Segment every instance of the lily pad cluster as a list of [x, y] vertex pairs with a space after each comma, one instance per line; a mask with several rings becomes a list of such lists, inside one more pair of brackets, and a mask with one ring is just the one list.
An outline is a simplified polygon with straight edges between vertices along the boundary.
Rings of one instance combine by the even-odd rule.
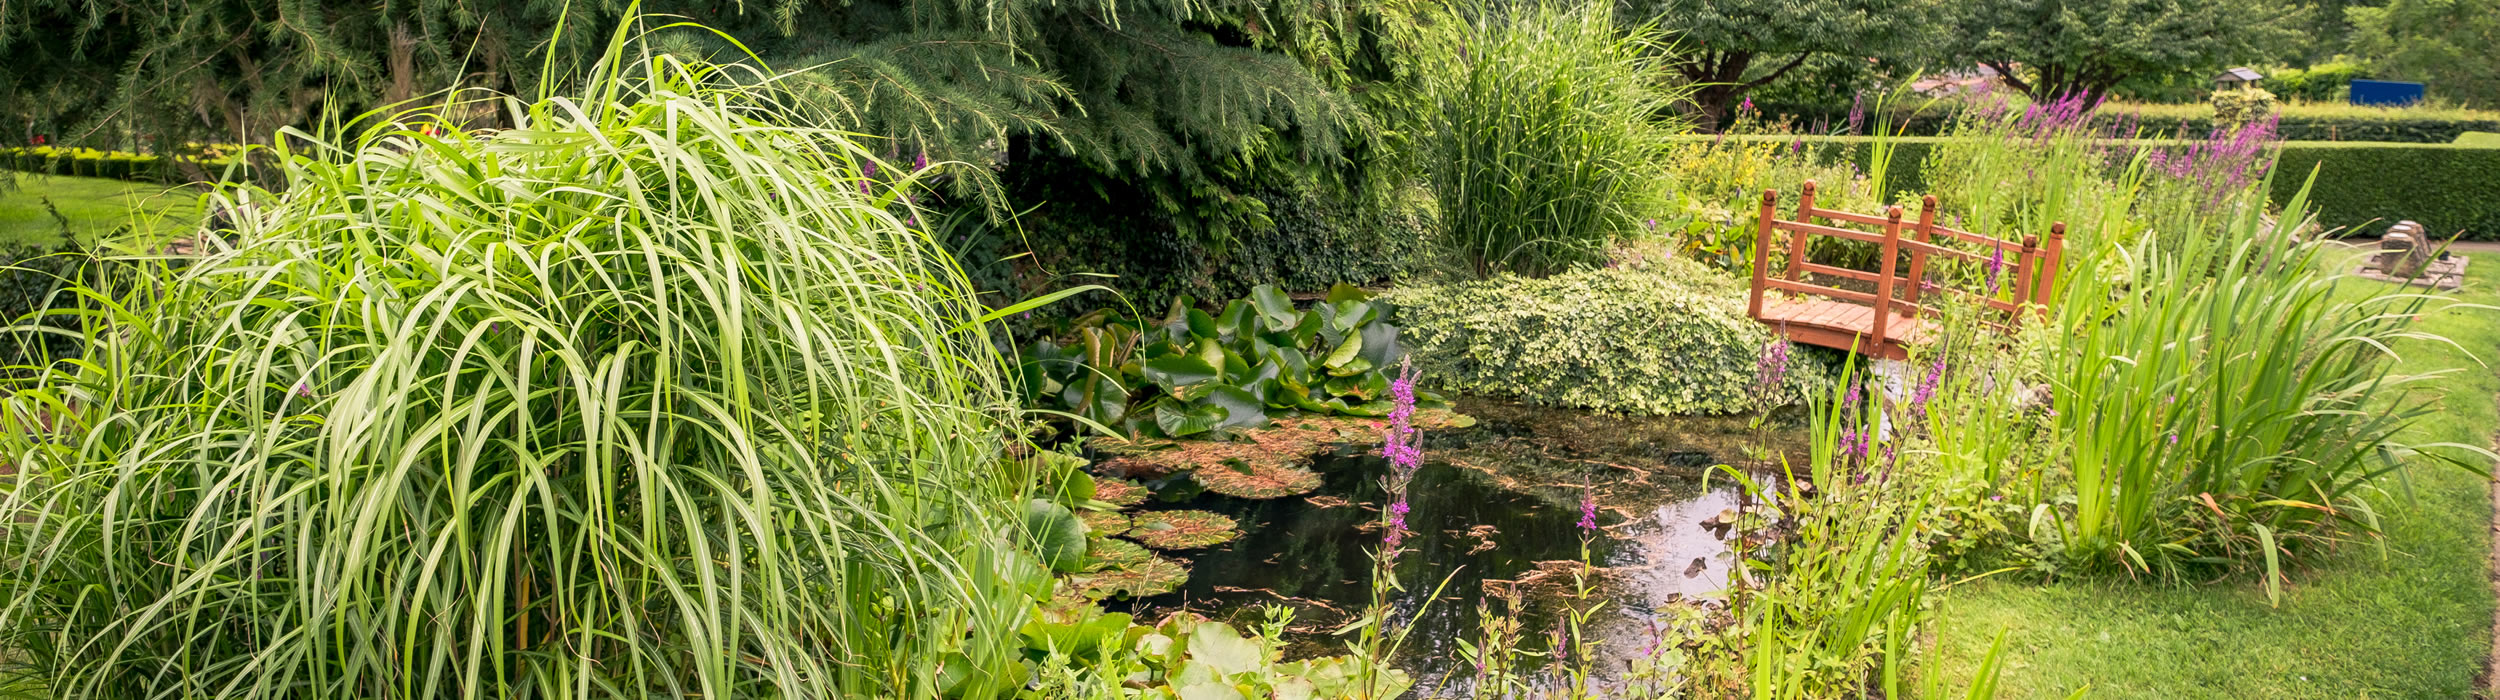
[[[1157, 476], [1186, 471], [1208, 491], [1241, 498], [1270, 499], [1310, 493], [1324, 484], [1322, 475], [1303, 466], [1314, 455], [1343, 445], [1377, 443], [1381, 437], [1379, 421], [1363, 417], [1305, 415], [1275, 418], [1269, 426], [1239, 434], [1230, 441], [1103, 438], [1092, 439], [1087, 445], [1106, 458], [1097, 466], [1108, 473]], [[1472, 426], [1472, 417], [1439, 408], [1417, 411], [1413, 423], [1428, 430]]]
[[1148, 547], [1160, 550], [1171, 550], [1204, 548], [1229, 541], [1237, 535], [1237, 523], [1228, 517], [1211, 512], [1192, 510], [1145, 511], [1133, 517], [1126, 536]]
[[[1155, 624], [1138, 624], [1129, 614], [1104, 612], [1090, 605], [1061, 609], [1042, 607], [1020, 631], [1026, 664], [1038, 664], [1052, 658], [1082, 668], [1116, 669], [1125, 674], [1129, 697], [1162, 700], [1247, 700], [1254, 697], [1287, 700], [1358, 697], [1368, 689], [1379, 697], [1401, 697], [1413, 683], [1408, 674], [1394, 668], [1370, 667], [1358, 656], [1338, 656], [1286, 662], [1281, 656], [1282, 641], [1270, 635], [1244, 636], [1228, 624], [1185, 614], [1168, 617]], [[1031, 675], [1001, 672], [990, 677], [1023, 678]], [[1043, 686], [1044, 694], [1064, 689]]]
[[[1031, 405], [1062, 411], [1133, 436], [1176, 438], [1209, 433], [1234, 433], [1268, 425], [1272, 417], [1301, 414], [1378, 417], [1389, 413], [1389, 372], [1402, 356], [1398, 327], [1386, 323], [1394, 307], [1353, 286], [1341, 284], [1308, 310], [1302, 309], [1272, 284], [1256, 287], [1249, 298], [1231, 301], [1214, 315], [1196, 307], [1190, 297], [1177, 298], [1161, 319], [1124, 319], [1101, 310], [1073, 321], [1068, 346], [1044, 339], [1026, 349], [1020, 363], [1021, 384]], [[1438, 405], [1438, 397], [1419, 396], [1419, 400]]]

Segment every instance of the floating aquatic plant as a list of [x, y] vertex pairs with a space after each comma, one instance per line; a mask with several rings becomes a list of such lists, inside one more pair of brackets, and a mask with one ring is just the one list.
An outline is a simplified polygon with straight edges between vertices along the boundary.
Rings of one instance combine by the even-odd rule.
[[1077, 517], [1085, 526], [1089, 534], [1099, 537], [1116, 536], [1128, 530], [1130, 526], [1129, 517], [1121, 512], [1113, 511], [1097, 511], [1087, 510], [1077, 512]]
[[1110, 503], [1124, 508], [1139, 505], [1147, 499], [1150, 491], [1136, 482], [1112, 477], [1096, 477], [1094, 499]]
[[1127, 535], [1148, 547], [1164, 550], [1204, 548], [1229, 541], [1237, 534], [1237, 524], [1231, 518], [1211, 512], [1191, 510], [1141, 512], [1132, 518], [1132, 526]]
[[1320, 473], [1302, 467], [1261, 462], [1234, 460], [1223, 464], [1201, 467], [1193, 472], [1194, 478], [1209, 491], [1225, 495], [1250, 499], [1270, 499], [1309, 493], [1318, 489], [1324, 483]]
[[1086, 567], [1086, 573], [1134, 568], [1155, 556], [1142, 546], [1132, 541], [1110, 537], [1096, 537], [1091, 539], [1089, 551], [1090, 558]]
[[[1071, 576], [1066, 580], [1072, 590], [1088, 599], [1098, 600], [1115, 597], [1146, 597], [1172, 592], [1188, 580], [1188, 568], [1183, 564], [1163, 557], [1147, 554], [1143, 558], [1127, 566]], [[1120, 542], [1120, 540], [1102, 540], [1099, 542]]]

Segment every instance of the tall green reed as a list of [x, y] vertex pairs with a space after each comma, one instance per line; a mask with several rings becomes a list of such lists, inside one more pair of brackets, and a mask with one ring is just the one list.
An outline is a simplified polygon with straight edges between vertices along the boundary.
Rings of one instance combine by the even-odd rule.
[[343, 143], [289, 131], [284, 192], [232, 186], [214, 199], [237, 215], [188, 266], [159, 265], [129, 288], [83, 287], [74, 314], [93, 315], [87, 356], [21, 385], [0, 404], [0, 448], [13, 465], [0, 506], [0, 632], [8, 667], [59, 697], [936, 697], [943, 691], [1006, 682], [1008, 637], [1042, 579], [1007, 511], [1025, 480], [999, 463], [1012, 403], [975, 291], [938, 245], [907, 224], [909, 177], [848, 137], [777, 112], [773, 74], [644, 53], [630, 23], [574, 94], [509, 106], [513, 128], [489, 133], [420, 131], [423, 115], [372, 118]]
[[2037, 520], [2055, 522], [2057, 540], [2074, 559], [2120, 564], [2136, 572], [2175, 572], [2183, 565], [2264, 559], [2270, 591], [2281, 575], [2279, 555], [2301, 541], [2330, 539], [2338, 530], [2375, 530], [2377, 515], [2360, 495], [2415, 457], [2465, 466], [2467, 456], [2491, 457], [2484, 448], [2460, 445], [2405, 445], [2397, 434], [2431, 406], [2407, 397], [2409, 386], [2432, 377], [2390, 373], [2393, 339], [2420, 336], [2409, 324], [2434, 298], [2391, 291], [2326, 269], [2350, 262], [2333, 255], [2341, 246], [2298, 237], [2308, 227], [2305, 186], [2276, 216], [2250, 205], [2225, 212], [2220, 235], [2142, 236], [2134, 244], [2104, 249], [2126, 275], [2074, 277], [2061, 292], [2060, 332], [2071, 339], [2049, 371], [2055, 392], [2058, 438], [2069, 446], [2072, 510], [2043, 507]]
[[1668, 136], [1680, 129], [1662, 116], [1678, 93], [1663, 82], [1668, 52], [1655, 26], [1621, 27], [1605, 3], [1568, 7], [1540, 3], [1507, 12], [1487, 8], [1469, 20], [1453, 22], [1421, 73], [1429, 111], [1415, 138], [1440, 208], [1439, 249], [1466, 273], [1483, 278], [1502, 272], [1542, 275], [1602, 261], [1611, 240], [1636, 233], [1673, 202], [1662, 177]]

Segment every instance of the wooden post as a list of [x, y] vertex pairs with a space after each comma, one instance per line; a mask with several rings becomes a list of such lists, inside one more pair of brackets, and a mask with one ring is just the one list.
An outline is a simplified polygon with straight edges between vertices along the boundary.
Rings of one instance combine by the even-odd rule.
[[[1926, 269], [1927, 255], [1921, 247], [1912, 251], [1908, 279], [1908, 287], [1903, 293], [1904, 300], [1913, 304], [1918, 303]], [[1932, 194], [1922, 197], [1919, 218], [1913, 230], [1913, 239], [1922, 244], [1931, 242], [1936, 213], [1937, 200]]]
[[2018, 325], [2021, 318], [2020, 308], [2028, 306], [2036, 294], [2032, 283], [2039, 251], [2038, 246], [2039, 239], [2037, 235], [2026, 235], [2022, 241], [2022, 247], [2019, 253], [2012, 297], [2018, 312], [2008, 321]]
[[1749, 304], [1749, 317], [1756, 319], [1762, 318], [1762, 309], [1766, 283], [1768, 255], [1770, 251], [1776, 214], [1775, 207], [1777, 200], [1776, 190], [1766, 189], [1762, 196], [1752, 271], [1751, 290]]
[[1877, 279], [1872, 323], [1871, 356], [1883, 357], [1888, 323], [1891, 315], [1890, 301], [1892, 296], [1899, 240], [1902, 228], [1903, 210], [1897, 206], [1890, 206], [1886, 211], [1887, 222], [1884, 226], [1880, 262], [1880, 271]]
[[[1786, 279], [1793, 281], [1800, 280], [1806, 255], [1808, 234], [1802, 231], [1791, 231], [1788, 248], [1789, 256], [1785, 272]], [[1811, 179], [1802, 184], [1800, 203], [1796, 220], [1803, 223], [1813, 223], [1813, 218], [1810, 213], [1814, 205], [1817, 183]]]
[[2034, 298], [2043, 307], [2044, 313], [2049, 304], [2062, 261], [2063, 240], [2065, 232], [2065, 225], [2062, 221], [2053, 223], [2050, 237], [2047, 243], [2040, 279]]

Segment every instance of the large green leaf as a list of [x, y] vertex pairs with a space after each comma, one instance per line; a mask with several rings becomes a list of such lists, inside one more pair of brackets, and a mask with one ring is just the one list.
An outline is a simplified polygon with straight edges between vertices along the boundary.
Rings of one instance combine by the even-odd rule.
[[1268, 332], [1283, 333], [1303, 323], [1302, 313], [1296, 309], [1292, 301], [1279, 289], [1272, 285], [1259, 285], [1252, 290], [1251, 301], [1256, 307], [1262, 328]]
[[1398, 327], [1384, 323], [1372, 323], [1361, 328], [1360, 336], [1363, 341], [1362, 358], [1375, 368], [1386, 369], [1395, 367], [1401, 354], [1398, 342], [1400, 331]]
[[1193, 663], [1204, 664], [1219, 677], [1229, 677], [1235, 674], [1265, 669], [1268, 664], [1264, 647], [1256, 640], [1244, 639], [1226, 623], [1200, 623], [1190, 631], [1187, 642], [1187, 649]]
[[1350, 334], [1345, 337], [1325, 359], [1322, 364], [1333, 371], [1344, 367], [1359, 358], [1363, 343], [1363, 337], [1358, 334]]
[[1168, 392], [1174, 392], [1182, 388], [1219, 379], [1220, 373], [1216, 367], [1200, 357], [1191, 355], [1174, 354], [1150, 359], [1143, 364], [1142, 371], [1148, 381]]
[[1201, 309], [1188, 309], [1185, 316], [1188, 329], [1193, 336], [1200, 338], [1213, 338], [1218, 336], [1218, 330], [1216, 320]]
[[1235, 300], [1227, 304], [1215, 320], [1219, 336], [1228, 341], [1255, 336], [1258, 331], [1258, 317], [1255, 307], [1247, 300]]
[[1231, 386], [1219, 386], [1201, 400], [1203, 405], [1216, 407], [1223, 412], [1223, 418], [1215, 429], [1228, 430], [1240, 430], [1265, 426], [1269, 420], [1264, 410], [1264, 402], [1261, 398], [1242, 388]]
[[1076, 572], [1085, 564], [1087, 548], [1085, 525], [1068, 508], [1047, 500], [1033, 499], [1028, 502], [1024, 520], [1027, 531], [1033, 538], [1043, 562], [1057, 572]]
[[1177, 438], [1209, 431], [1224, 423], [1228, 413], [1222, 407], [1213, 405], [1189, 405], [1169, 400], [1165, 400], [1156, 404], [1152, 414], [1156, 425], [1166, 437]]
[[1348, 283], [1340, 282], [1332, 286], [1324, 301], [1333, 304], [1345, 301], [1367, 301], [1372, 298], [1370, 293]]

